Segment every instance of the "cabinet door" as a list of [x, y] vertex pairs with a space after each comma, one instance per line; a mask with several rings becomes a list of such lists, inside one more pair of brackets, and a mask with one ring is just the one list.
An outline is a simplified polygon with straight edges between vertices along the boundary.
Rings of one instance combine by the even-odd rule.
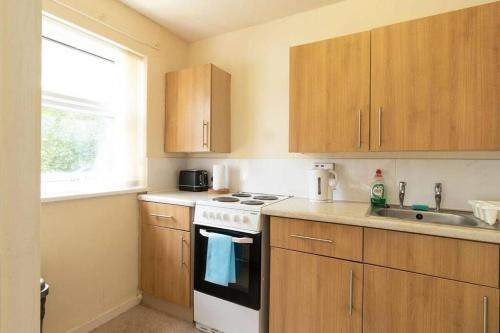
[[211, 114], [209, 126], [209, 133], [207, 133], [208, 138], [207, 138], [210, 149], [211, 152], [224, 153], [229, 153], [231, 150], [231, 103], [230, 99], [231, 89], [231, 75], [213, 65], [212, 64], [211, 81]]
[[165, 152], [201, 152], [209, 150], [209, 142], [210, 136], [209, 129], [211, 102], [211, 65], [207, 64], [166, 74], [166, 103]]
[[183, 231], [177, 230], [145, 224], [142, 224], [141, 243], [141, 286], [144, 292], [167, 301], [184, 306], [190, 306], [190, 233]]
[[369, 107], [370, 63], [370, 32], [365, 32], [290, 48], [290, 100], [289, 151], [294, 152], [336, 152], [367, 151], [369, 147]]
[[362, 320], [362, 265], [357, 263], [271, 247], [270, 309], [270, 333], [337, 332], [361, 332]]
[[499, 316], [499, 293], [498, 289], [486, 287], [418, 274], [375, 266], [365, 265], [364, 270], [364, 289], [363, 324], [365, 333], [374, 333], [403, 332], [421, 333], [498, 332]]
[[500, 32], [500, 2], [485, 5], [376, 29], [371, 32], [371, 131], [370, 150], [377, 151], [500, 150], [500, 50], [498, 43]]

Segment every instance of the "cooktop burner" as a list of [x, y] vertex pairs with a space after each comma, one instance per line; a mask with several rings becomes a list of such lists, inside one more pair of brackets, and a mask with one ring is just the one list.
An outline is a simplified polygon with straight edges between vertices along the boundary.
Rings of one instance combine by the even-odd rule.
[[245, 193], [235, 193], [231, 195], [234, 197], [251, 197], [251, 194]]
[[216, 197], [212, 199], [213, 201], [224, 202], [238, 202], [239, 200], [238, 198], [232, 197]]
[[279, 197], [268, 195], [256, 195], [258, 196], [254, 196], [253, 199], [258, 200], [277, 200], [278, 198]]
[[260, 205], [264, 204], [264, 202], [256, 200], [244, 200], [246, 201], [242, 201], [241, 204], [250, 205]]

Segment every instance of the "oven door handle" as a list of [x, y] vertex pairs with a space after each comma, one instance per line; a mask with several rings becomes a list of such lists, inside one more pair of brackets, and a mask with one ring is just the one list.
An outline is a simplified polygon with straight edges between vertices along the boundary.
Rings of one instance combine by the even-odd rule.
[[[240, 238], [232, 237], [232, 242], [240, 244], [251, 244], [253, 243], [253, 239], [248, 237], [244, 237]], [[200, 229], [200, 234], [205, 237], [209, 237], [211, 233], [212, 232], [208, 232], [204, 229]]]

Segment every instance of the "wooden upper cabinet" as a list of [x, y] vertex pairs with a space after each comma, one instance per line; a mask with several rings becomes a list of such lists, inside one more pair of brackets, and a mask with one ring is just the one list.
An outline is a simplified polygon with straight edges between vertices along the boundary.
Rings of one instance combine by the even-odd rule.
[[442, 333], [499, 332], [499, 289], [491, 288], [413, 273], [364, 264], [363, 319], [363, 333], [372, 333], [404, 332], [421, 333]]
[[364, 32], [304, 45], [292, 47], [290, 51], [290, 93], [289, 148], [290, 152], [345, 152], [368, 151], [369, 146], [370, 40], [370, 32]]
[[166, 74], [166, 114], [165, 137], [165, 152], [230, 152], [230, 87], [231, 75], [213, 65], [207, 64], [177, 71]]
[[451, 150], [500, 150], [500, 53], [499, 43], [500, 29], [500, 2], [484, 5], [372, 30], [371, 41], [371, 131], [370, 150], [375, 151], [428, 151]]

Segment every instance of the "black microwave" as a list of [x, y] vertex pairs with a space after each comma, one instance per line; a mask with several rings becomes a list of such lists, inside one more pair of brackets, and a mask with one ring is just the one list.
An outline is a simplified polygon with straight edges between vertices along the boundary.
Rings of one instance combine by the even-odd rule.
[[194, 169], [190, 170], [181, 170], [179, 174], [179, 190], [184, 191], [198, 192], [203, 191], [207, 191], [209, 186], [208, 185], [208, 172], [205, 170]]

